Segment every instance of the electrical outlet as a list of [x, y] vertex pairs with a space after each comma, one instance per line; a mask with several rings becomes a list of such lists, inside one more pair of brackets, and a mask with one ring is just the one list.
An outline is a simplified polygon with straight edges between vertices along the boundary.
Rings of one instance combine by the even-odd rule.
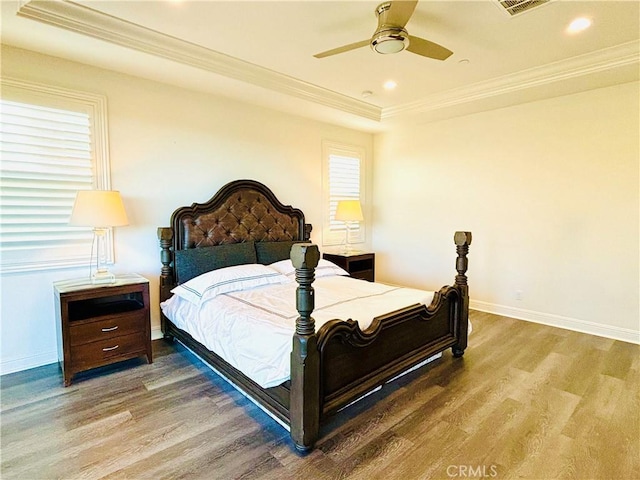
[[522, 301], [523, 298], [523, 294], [522, 290], [516, 290], [515, 293], [515, 299], [518, 301]]

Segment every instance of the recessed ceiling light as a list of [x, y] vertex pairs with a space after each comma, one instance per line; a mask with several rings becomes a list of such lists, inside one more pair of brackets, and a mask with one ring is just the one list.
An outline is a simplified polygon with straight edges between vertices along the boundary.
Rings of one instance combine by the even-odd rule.
[[385, 82], [383, 86], [385, 90], [392, 90], [396, 88], [397, 87], [397, 83], [396, 82], [392, 80], [389, 80]]
[[569, 25], [566, 30], [568, 34], [574, 34], [583, 31], [591, 26], [592, 22], [589, 18], [584, 17], [580, 17], [572, 21]]

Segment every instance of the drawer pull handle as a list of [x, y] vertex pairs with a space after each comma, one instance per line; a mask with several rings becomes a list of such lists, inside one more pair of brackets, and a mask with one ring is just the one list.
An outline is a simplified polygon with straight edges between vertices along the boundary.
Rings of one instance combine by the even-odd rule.
[[101, 331], [104, 332], [109, 332], [114, 331], [118, 329], [118, 326], [113, 326], [115, 327], [106, 328], [102, 328]]
[[103, 353], [104, 352], [111, 351], [116, 349], [119, 348], [119, 345], [115, 345], [117, 346], [102, 348]]

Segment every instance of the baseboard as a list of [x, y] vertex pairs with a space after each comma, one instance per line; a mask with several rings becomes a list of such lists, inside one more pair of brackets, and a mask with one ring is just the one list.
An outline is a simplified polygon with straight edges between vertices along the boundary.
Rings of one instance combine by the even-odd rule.
[[17, 358], [2, 361], [0, 364], [0, 375], [4, 375], [42, 366], [49, 364], [58, 362], [58, 353], [56, 349], [55, 351], [50, 351], [27, 357]]
[[470, 309], [499, 315], [565, 329], [579, 332], [613, 339], [636, 344], [640, 344], [640, 331], [596, 323], [583, 320], [529, 310], [484, 302], [475, 300], [470, 300]]
[[162, 339], [163, 337], [163, 333], [160, 326], [156, 327], [153, 327], [151, 330], [151, 339], [153, 340]]

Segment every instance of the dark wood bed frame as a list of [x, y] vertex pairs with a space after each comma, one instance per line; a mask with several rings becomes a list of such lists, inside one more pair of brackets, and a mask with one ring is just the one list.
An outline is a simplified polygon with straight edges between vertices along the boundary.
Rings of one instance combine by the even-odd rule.
[[[330, 415], [406, 370], [451, 347], [454, 357], [461, 357], [467, 345], [468, 317], [467, 254], [471, 239], [470, 232], [455, 232], [454, 239], [457, 251], [455, 284], [440, 289], [429, 306], [412, 305], [376, 318], [368, 329], [362, 331], [355, 320], [331, 320], [316, 331], [312, 315], [314, 304], [313, 280], [315, 267], [320, 257], [317, 246], [309, 243], [295, 244], [290, 251], [298, 285], [296, 303], [299, 314], [292, 342], [290, 381], [276, 387], [263, 388], [202, 345], [162, 315], [162, 328], [165, 338], [179, 340], [282, 423], [289, 426], [292, 440], [299, 451], [311, 450], [318, 437], [320, 426]], [[266, 186], [253, 180], [238, 180], [225, 185], [208, 202], [179, 208], [171, 216], [171, 227], [157, 229], [161, 252], [160, 300], [164, 301], [171, 296], [170, 290], [176, 286], [175, 250], [247, 241], [309, 241], [311, 229], [300, 210], [282, 204]]]

